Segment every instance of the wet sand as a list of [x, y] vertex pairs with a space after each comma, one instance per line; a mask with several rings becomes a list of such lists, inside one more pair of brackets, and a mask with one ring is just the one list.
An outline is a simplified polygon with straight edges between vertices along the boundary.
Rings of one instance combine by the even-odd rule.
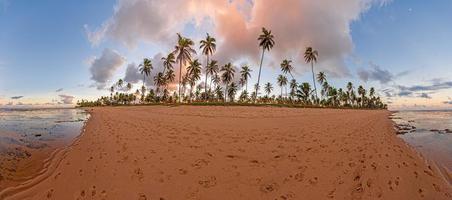
[[396, 137], [388, 111], [340, 110], [328, 109], [300, 109], [265, 107], [206, 107], [184, 106], [176, 107], [151, 106], [143, 107], [93, 108], [84, 134], [70, 147], [56, 153], [45, 172], [21, 185], [1, 191], [0, 198], [15, 199], [225, 199], [452, 199], [451, 187], [440, 174], [436, 166], [426, 161], [400, 139]]

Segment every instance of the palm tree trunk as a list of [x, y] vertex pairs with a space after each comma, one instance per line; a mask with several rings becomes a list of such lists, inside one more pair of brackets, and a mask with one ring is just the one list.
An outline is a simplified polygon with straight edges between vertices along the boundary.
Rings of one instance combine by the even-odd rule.
[[281, 101], [283, 98], [283, 87], [281, 85]]
[[144, 73], [143, 78], [143, 87], [145, 84], [145, 79], [146, 75]]
[[209, 55], [207, 55], [205, 73], [206, 73], [205, 82], [205, 94], [207, 97], [207, 78], [208, 74], [207, 70], [209, 62]]
[[228, 84], [226, 84], [225, 91], [225, 96], [224, 94], [225, 98], [225, 104], [227, 101], [227, 94]]
[[262, 50], [262, 54], [261, 58], [259, 71], [258, 76], [258, 80], [256, 90], [256, 99], [257, 99], [259, 87], [260, 81], [261, 71], [264, 55], [265, 51], [264, 47]]
[[316, 102], [318, 99], [316, 86], [315, 77], [313, 66], [313, 62], [311, 62], [312, 75], [313, 79], [314, 89], [316, 98]]
[[180, 67], [179, 82], [178, 86], [179, 94], [179, 103], [181, 103], [181, 89], [180, 84], [181, 86], [181, 81], [182, 67], [182, 58], [180, 61]]

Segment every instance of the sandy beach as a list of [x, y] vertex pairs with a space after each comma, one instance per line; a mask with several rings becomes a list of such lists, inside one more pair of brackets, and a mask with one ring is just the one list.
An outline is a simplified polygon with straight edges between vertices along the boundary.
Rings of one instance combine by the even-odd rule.
[[32, 179], [18, 186], [8, 188], [0, 192], [0, 199], [137, 199], [141, 200], [158, 199], [365, 199], [452, 199], [452, 188], [440, 174], [436, 166], [427, 161], [395, 135], [392, 122], [388, 118], [390, 112], [381, 110], [303, 109], [267, 107], [238, 107], [180, 106], [176, 107], [156, 106], [89, 108], [91, 116], [82, 135], [68, 148], [56, 152], [44, 171]]

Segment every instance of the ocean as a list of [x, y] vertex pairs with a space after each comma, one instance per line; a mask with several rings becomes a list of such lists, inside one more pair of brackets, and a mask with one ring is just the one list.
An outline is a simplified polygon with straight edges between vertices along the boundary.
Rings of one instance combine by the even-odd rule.
[[42, 168], [43, 160], [49, 158], [54, 151], [65, 147], [71, 144], [74, 140], [82, 131], [84, 124], [90, 116], [82, 109], [57, 108], [59, 109], [43, 108], [38, 109], [34, 108], [0, 108], [0, 190], [5, 187], [21, 180], [34, 174]]
[[401, 111], [393, 113], [392, 120], [401, 128], [398, 135], [401, 138], [407, 143], [418, 151], [426, 158], [436, 163], [449, 180], [450, 181], [452, 169], [452, 111]]

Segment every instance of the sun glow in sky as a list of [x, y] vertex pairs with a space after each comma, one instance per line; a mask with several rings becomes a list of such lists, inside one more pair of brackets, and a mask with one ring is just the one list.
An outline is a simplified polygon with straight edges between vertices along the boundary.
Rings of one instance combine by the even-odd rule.
[[[295, 78], [300, 82], [310, 82], [310, 68], [302, 60], [302, 52], [307, 45], [319, 50], [319, 61], [315, 67], [316, 71], [325, 71], [329, 82], [337, 87], [345, 87], [347, 81], [375, 88], [392, 109], [452, 109], [452, 45], [450, 20], [452, 16], [452, 1], [442, 0], [427, 2], [420, 0], [407, 1], [401, 0], [352, 0], [348, 1], [274, 0], [213, 0], [209, 1], [195, 0], [153, 0], [55, 1], [0, 0], [0, 102], [2, 106], [13, 104], [67, 105], [82, 99], [92, 99], [109, 94], [108, 87], [120, 78], [133, 83], [136, 90], [141, 84], [141, 76], [136, 75], [136, 67], [144, 57], [153, 59], [154, 73], [161, 69], [160, 58], [173, 50], [177, 38], [175, 33], [181, 33], [197, 42], [196, 50], [207, 32], [218, 40], [217, 52], [212, 56], [223, 64], [231, 61], [237, 68], [246, 63], [253, 69], [251, 83], [256, 82], [260, 49], [257, 42], [257, 37], [263, 25], [275, 34], [276, 46], [265, 56], [262, 82], [272, 82], [275, 87], [274, 93], [278, 95], [279, 89], [276, 85], [276, 76], [280, 74], [279, 63], [284, 59], [294, 60]], [[204, 63], [206, 59], [198, 53], [197, 57]]]

